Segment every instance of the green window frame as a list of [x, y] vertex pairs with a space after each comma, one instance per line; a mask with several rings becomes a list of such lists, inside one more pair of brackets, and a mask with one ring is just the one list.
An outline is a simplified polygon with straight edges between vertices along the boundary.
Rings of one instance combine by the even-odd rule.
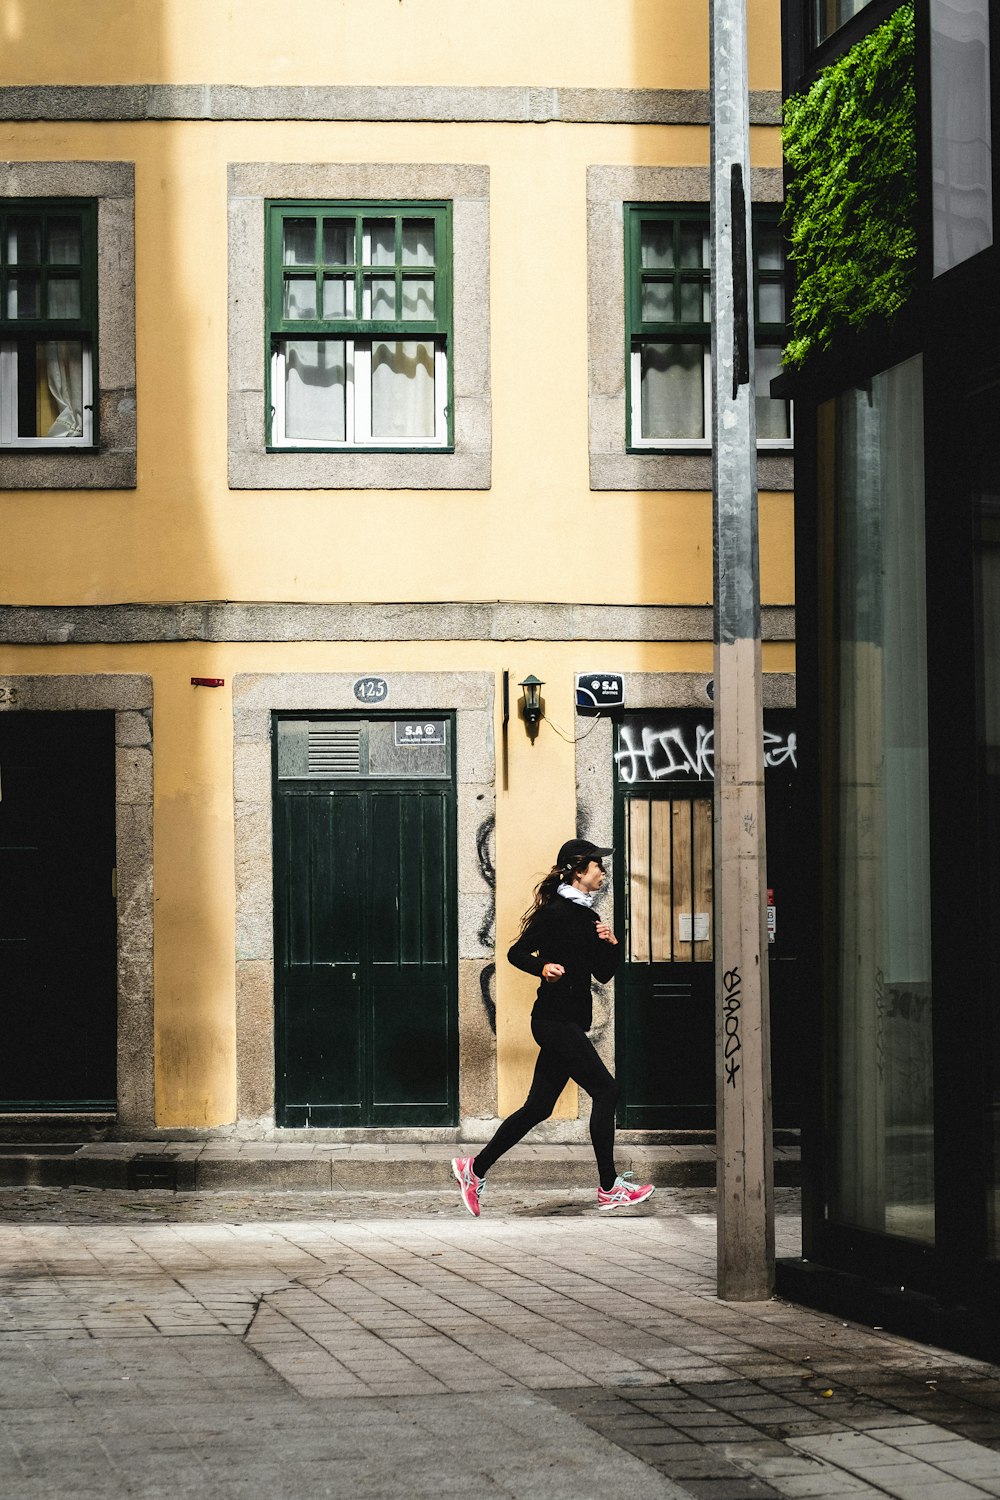
[[93, 199], [24, 198], [0, 200], [0, 448], [96, 448], [98, 439], [95, 392], [98, 388], [97, 355], [97, 203]]
[[447, 451], [453, 449], [452, 336], [452, 232], [450, 203], [370, 200], [347, 202], [284, 200], [265, 204], [265, 303], [267, 354], [266, 440], [269, 450]]
[[[711, 449], [711, 238], [709, 212], [706, 205], [625, 205], [626, 403], [629, 451], [703, 451]], [[786, 341], [784, 297], [784, 251], [778, 219], [780, 207], [753, 207], [753, 277], [757, 448], [789, 450], [792, 443], [791, 404], [770, 397], [769, 383], [781, 370], [781, 352]]]

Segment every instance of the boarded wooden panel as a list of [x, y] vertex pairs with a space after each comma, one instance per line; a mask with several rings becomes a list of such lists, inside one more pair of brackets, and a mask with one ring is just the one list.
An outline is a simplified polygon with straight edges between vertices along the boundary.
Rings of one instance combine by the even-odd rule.
[[650, 803], [650, 910], [651, 954], [653, 963], [671, 962], [671, 802], [658, 800]]
[[674, 936], [674, 961], [689, 962], [693, 959], [693, 943], [691, 936], [693, 915], [692, 898], [692, 877], [691, 802], [679, 801], [671, 804], [673, 867], [672, 913]]
[[[696, 961], [712, 961], [714, 956], [713, 935], [713, 809], [711, 799], [699, 799], [692, 804], [693, 834], [693, 903], [695, 918], [695, 938], [693, 954]], [[707, 916], [708, 935], [706, 940], [697, 941], [700, 926]]]
[[628, 804], [629, 870], [629, 961], [633, 963], [649, 963], [651, 954], [650, 935], [649, 803], [644, 799], [631, 799]]

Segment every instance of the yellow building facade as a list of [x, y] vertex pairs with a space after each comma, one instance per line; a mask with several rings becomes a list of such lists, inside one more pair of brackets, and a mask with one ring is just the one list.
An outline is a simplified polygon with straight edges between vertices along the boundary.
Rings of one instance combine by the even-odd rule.
[[[705, 368], [707, 307], [646, 321], [645, 298], [705, 294], [709, 150], [707, 7], [684, 0], [515, 0], [500, 9], [435, 0], [244, 0], [8, 0], [0, 17], [4, 313], [0, 336], [2, 575], [0, 619], [0, 841], [25, 897], [4, 935], [18, 959], [11, 1003], [23, 1009], [0, 1102], [10, 1124], [44, 1116], [110, 1118], [123, 1137], [191, 1129], [255, 1136], [310, 1130], [480, 1140], [523, 1097], [535, 1058], [527, 1022], [535, 984], [504, 961], [532, 888], [575, 832], [616, 846], [616, 879], [606, 899], [640, 982], [642, 964], [710, 961], [710, 878], [679, 803], [625, 806], [622, 726], [663, 747], [678, 709], [690, 743], [712, 707], [712, 527], [710, 430], [689, 399]], [[758, 456], [766, 705], [793, 704], [793, 559], [790, 434], [777, 420]], [[779, 3], [750, 0], [753, 199], [766, 210], [781, 200]], [[668, 1111], [634, 1059], [627, 1077], [635, 1128], [698, 1122]], [[609, 1062], [626, 1047], [621, 982], [596, 994], [596, 1038]], [[577, 673], [621, 676], [625, 708], [595, 715], [577, 707]], [[688, 857], [706, 909], [651, 852], [664, 817], [675, 821], [670, 867]], [[669, 937], [637, 939], [639, 900], [659, 901], [667, 880]], [[586, 1104], [569, 1091], [548, 1131], [558, 1140], [586, 1133]], [[541, 678], [544, 714], [533, 738], [520, 717], [521, 680]]]

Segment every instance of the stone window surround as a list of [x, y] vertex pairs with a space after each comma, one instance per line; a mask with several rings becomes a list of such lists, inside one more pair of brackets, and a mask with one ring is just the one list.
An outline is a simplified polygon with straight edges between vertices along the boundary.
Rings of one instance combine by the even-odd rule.
[[[491, 482], [491, 411], [489, 354], [489, 168], [480, 165], [440, 164], [276, 163], [230, 163], [228, 173], [229, 488], [234, 489], [488, 489]], [[452, 359], [454, 452], [267, 452], [265, 443], [264, 204], [269, 198], [329, 200], [446, 200], [452, 203], [453, 277], [453, 324]]]
[[[275, 1052], [271, 737], [273, 712], [342, 712], [364, 716], [365, 710], [353, 693], [360, 676], [384, 675], [390, 694], [381, 706], [403, 715], [456, 711], [458, 965], [459, 1137], [485, 1138], [496, 1117], [496, 1054], [493, 1016], [494, 996], [495, 895], [491, 846], [495, 810], [494, 679], [493, 672], [379, 672], [377, 659], [361, 664], [356, 672], [238, 674], [233, 682], [236, 939], [237, 1129], [242, 1136], [275, 1130]], [[428, 1130], [393, 1131], [390, 1136], [428, 1139]], [[324, 1137], [357, 1139], [358, 1130], [324, 1131]], [[294, 1140], [301, 1132], [289, 1127], [279, 1133]], [[456, 1138], [454, 1129], [438, 1133], [447, 1139]]]
[[124, 161], [8, 161], [0, 164], [0, 198], [62, 197], [93, 198], [97, 200], [98, 349], [98, 451], [43, 449], [0, 450], [0, 489], [134, 489], [136, 484], [135, 232], [134, 163]]
[[[610, 716], [602, 716], [595, 725], [593, 717], [577, 714], [575, 719], [576, 751], [575, 758], [577, 834], [609, 848], [613, 843], [614, 813], [613, 724]], [[625, 673], [624, 683], [626, 710], [685, 708], [713, 709], [707, 691], [708, 675], [703, 673], [637, 673]], [[613, 981], [599, 988], [595, 999], [593, 1040], [606, 1065], [614, 1072], [615, 1048], [615, 987]], [[764, 709], [795, 707], [795, 674], [763, 672], [761, 677]], [[605, 918], [614, 921], [613, 885], [610, 881], [601, 903]], [[589, 1116], [589, 1101], [581, 1094], [581, 1103]]]
[[[591, 490], [712, 490], [712, 453], [627, 453], [624, 226], [623, 205], [628, 202], [647, 203], [689, 202], [710, 204], [709, 168], [594, 166], [587, 170], [588, 314], [589, 347], [588, 384], [590, 483]], [[793, 455], [762, 451], [757, 458], [759, 490], [788, 491], [793, 487]], [[751, 191], [753, 202], [782, 202], [783, 192], [781, 168], [751, 168]]]
[[[3, 676], [4, 685], [18, 688], [17, 707], [2, 706], [3, 713], [90, 711], [107, 711], [115, 714], [115, 769], [117, 904], [117, 1102], [115, 1134], [123, 1138], [149, 1135], [155, 1128], [153, 996], [153, 847], [152, 680], [148, 676], [125, 674], [65, 675], [9, 675]], [[72, 1113], [60, 1117], [71, 1123]]]

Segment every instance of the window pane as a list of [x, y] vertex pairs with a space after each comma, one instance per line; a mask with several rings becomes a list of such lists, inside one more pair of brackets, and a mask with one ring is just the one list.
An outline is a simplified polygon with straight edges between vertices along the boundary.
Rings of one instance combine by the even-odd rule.
[[283, 264], [288, 265], [307, 265], [315, 263], [316, 245], [316, 223], [313, 218], [307, 219], [285, 219], [283, 226]]
[[700, 278], [696, 280], [688, 279], [682, 281], [680, 285], [680, 316], [682, 322], [699, 323], [705, 320], [704, 310], [706, 290], [705, 284]]
[[407, 320], [434, 319], [435, 286], [433, 278], [405, 278], [402, 284], [402, 319]]
[[641, 437], [649, 439], [692, 439], [705, 437], [704, 406], [704, 351], [701, 344], [643, 343], [640, 355], [641, 387]]
[[[973, 489], [978, 583], [976, 602], [978, 645], [977, 657], [979, 745], [980, 867], [986, 875], [979, 906], [983, 920], [978, 935], [984, 953], [996, 952], [1000, 934], [1000, 454], [995, 437], [1000, 423], [1000, 389], [994, 387], [976, 398], [971, 407]], [[990, 1256], [1000, 1257], [1000, 1010], [996, 966], [989, 965], [985, 999], [990, 1019], [991, 1062], [986, 1081], [987, 1144], [989, 1149], [987, 1191]]]
[[435, 347], [432, 341], [374, 342], [372, 349], [372, 437], [382, 440], [391, 439], [433, 438], [435, 434]]
[[758, 321], [769, 323], [784, 323], [785, 319], [784, 296], [783, 284], [776, 282], [763, 282], [758, 285]]
[[931, 97], [934, 254], [935, 276], [989, 247], [993, 241], [989, 11], [988, 0], [931, 0]]
[[658, 281], [643, 279], [641, 289], [641, 317], [643, 321], [674, 322], [673, 296], [674, 280]]
[[393, 265], [395, 261], [395, 222], [391, 220], [365, 219], [364, 224], [363, 243], [364, 263], [368, 265]]
[[327, 276], [323, 282], [323, 318], [341, 318], [354, 316], [355, 294], [355, 286], [353, 276], [333, 277]]
[[830, 35], [854, 15], [859, 13], [871, 0], [816, 0], [816, 13], [817, 19], [816, 40], [821, 41]]
[[755, 346], [756, 428], [758, 439], [782, 440], [790, 438], [790, 404], [784, 400], [772, 398], [769, 390], [770, 382], [781, 373], [781, 350], [772, 346]]
[[50, 217], [48, 221], [48, 263], [56, 265], [77, 265], [81, 264], [82, 240], [81, 222], [78, 216], [68, 217]]
[[402, 264], [407, 265], [433, 265], [435, 260], [435, 246], [434, 241], [435, 225], [433, 220], [405, 220], [402, 229]]
[[8, 277], [7, 290], [7, 317], [26, 319], [40, 317], [40, 288], [38, 274], [19, 272]]
[[364, 281], [363, 298], [363, 318], [374, 320], [396, 321], [396, 306], [395, 279], [391, 277], [366, 277]]
[[41, 218], [34, 216], [11, 219], [8, 224], [7, 243], [7, 259], [10, 264], [30, 265], [39, 263], [41, 258]]
[[837, 830], [833, 900], [837, 964], [830, 1021], [837, 1041], [832, 1101], [836, 1156], [830, 1214], [838, 1222], [925, 1242], [935, 1239], [926, 634], [922, 381], [919, 357], [875, 377], [869, 391], [851, 390], [820, 408], [820, 536], [835, 536], [835, 557], [821, 557], [820, 577], [835, 566], [837, 582], [821, 604], [828, 721], [821, 728], [831, 747], [829, 793]]
[[707, 224], [683, 223], [680, 226], [680, 263], [682, 267], [708, 267], [710, 263], [710, 250]]
[[316, 282], [314, 276], [304, 277], [294, 277], [286, 276], [284, 282], [283, 318], [287, 320], [315, 319], [317, 315], [316, 304]]
[[47, 287], [47, 316], [51, 318], [79, 318], [81, 314], [81, 288], [79, 278], [50, 277]]
[[672, 269], [674, 265], [673, 232], [674, 226], [672, 221], [642, 221], [640, 229], [640, 262], [643, 267]]
[[0, 376], [13, 387], [10, 393], [14, 416], [14, 435], [19, 438], [38, 439], [56, 442], [84, 437], [90, 430], [90, 413], [84, 407], [84, 373], [89, 367], [89, 352], [80, 341], [11, 341], [0, 346]]
[[323, 441], [344, 441], [346, 433], [346, 346], [343, 340], [288, 341], [285, 346], [285, 437]]
[[758, 224], [754, 225], [754, 238], [757, 268], [763, 271], [771, 270], [776, 271], [782, 270], [784, 265], [782, 236], [777, 225]]
[[353, 220], [339, 219], [325, 219], [323, 223], [323, 262], [328, 265], [350, 265], [354, 263], [355, 239], [355, 225]]

